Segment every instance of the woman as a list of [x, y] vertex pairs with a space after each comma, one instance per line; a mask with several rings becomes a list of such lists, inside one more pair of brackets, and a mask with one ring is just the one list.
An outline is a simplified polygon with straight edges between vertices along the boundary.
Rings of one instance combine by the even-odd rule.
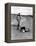
[[20, 21], [21, 17], [19, 12], [16, 18], [18, 22], [17, 29], [18, 30], [20, 30]]

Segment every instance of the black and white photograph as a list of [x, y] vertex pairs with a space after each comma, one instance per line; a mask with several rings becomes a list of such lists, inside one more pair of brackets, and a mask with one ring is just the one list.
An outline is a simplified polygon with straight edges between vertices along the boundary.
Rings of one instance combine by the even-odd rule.
[[22, 42], [26, 42], [35, 41], [35, 5], [33, 4], [28, 4], [16, 3], [8, 3], [6, 4], [5, 5], [5, 41], [11, 43]]
[[23, 40], [28, 39], [33, 39], [33, 7], [27, 7], [15, 6], [11, 6], [11, 40], [18, 40], [25, 39]]

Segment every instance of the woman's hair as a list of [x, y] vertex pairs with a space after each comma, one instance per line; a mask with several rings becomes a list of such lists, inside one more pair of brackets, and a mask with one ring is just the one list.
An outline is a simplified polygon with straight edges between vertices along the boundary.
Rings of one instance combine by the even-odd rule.
[[20, 16], [20, 13], [18, 13], [17, 16]]

